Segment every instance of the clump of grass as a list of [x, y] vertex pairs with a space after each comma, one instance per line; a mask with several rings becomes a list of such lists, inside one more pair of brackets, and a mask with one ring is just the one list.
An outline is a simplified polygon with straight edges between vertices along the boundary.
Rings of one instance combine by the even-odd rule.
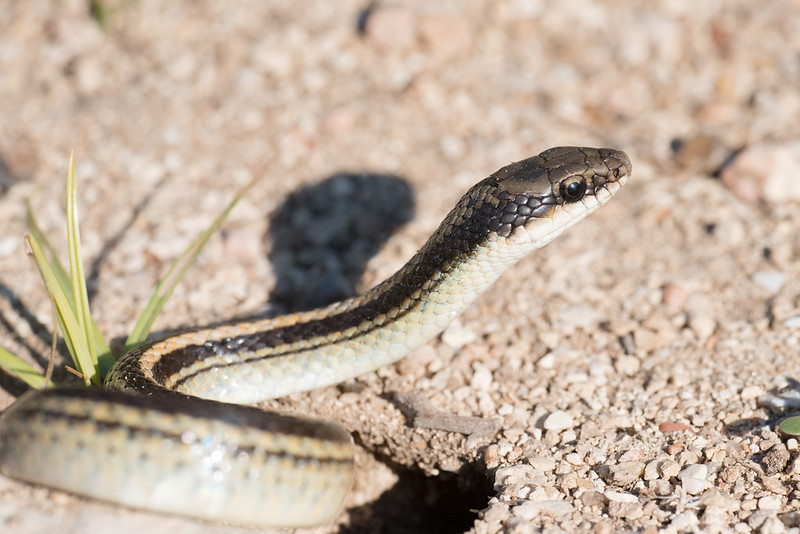
[[[69, 272], [64, 266], [53, 247], [38, 225], [32, 211], [28, 205], [27, 225], [29, 233], [26, 238], [33, 260], [41, 275], [51, 300], [60, 331], [75, 367], [67, 369], [81, 377], [87, 385], [101, 385], [115, 358], [90, 312], [81, 252], [74, 159], [72, 154], [69, 161], [66, 208], [68, 249], [69, 253]], [[158, 284], [125, 343], [125, 351], [130, 350], [144, 342], [160, 312], [189, 267], [213, 234], [218, 231], [231, 211], [251, 186], [252, 182], [237, 193], [233, 199], [207, 229], [198, 236], [172, 265], [162, 280]], [[50, 374], [55, 353], [55, 331], [53, 351], [47, 370], [38, 370], [7, 350], [0, 348], [0, 367], [32, 387], [39, 388], [51, 385]]]

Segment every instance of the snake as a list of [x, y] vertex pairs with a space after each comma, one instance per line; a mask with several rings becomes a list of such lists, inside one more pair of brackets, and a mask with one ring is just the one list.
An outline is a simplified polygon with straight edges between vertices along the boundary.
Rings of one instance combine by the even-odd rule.
[[436, 336], [509, 268], [530, 252], [545, 245], [605, 203], [625, 184], [631, 173], [631, 160], [621, 150], [558, 146], [502, 168], [470, 188], [429, 239], [398, 272], [361, 295], [317, 309], [269, 318], [226, 323], [177, 333], [128, 352], [115, 362], [101, 388], [56, 386], [26, 392], [0, 416], [0, 471], [8, 477], [138, 509], [208, 520], [263, 527], [307, 527], [331, 522], [340, 514], [354, 477], [354, 448], [350, 434], [338, 424], [301, 415], [263, 411], [250, 404], [341, 382], [389, 365]]

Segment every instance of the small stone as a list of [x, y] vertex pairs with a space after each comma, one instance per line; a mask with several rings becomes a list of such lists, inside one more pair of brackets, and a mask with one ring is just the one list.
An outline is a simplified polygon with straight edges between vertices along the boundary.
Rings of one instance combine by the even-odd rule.
[[740, 397], [745, 401], [755, 399], [762, 395], [765, 391], [760, 386], [753, 385], [744, 387], [740, 393]]
[[10, 257], [16, 250], [21, 241], [18, 236], [9, 236], [0, 238], [0, 258]]
[[607, 498], [603, 494], [597, 491], [593, 490], [589, 490], [582, 494], [580, 498], [581, 502], [584, 507], [595, 507], [602, 508], [607, 500]]
[[770, 449], [764, 456], [762, 461], [766, 468], [766, 471], [769, 476], [783, 471], [791, 458], [789, 451], [781, 444]]
[[534, 468], [529, 465], [523, 464], [519, 464], [500, 468], [495, 473], [495, 480], [494, 484], [495, 490], [498, 490], [504, 486], [515, 484], [534, 478], [535, 474]]
[[659, 425], [659, 431], [663, 433], [679, 432], [688, 431], [692, 431], [691, 427], [685, 424], [677, 422], [671, 421], [665, 421]]
[[392, 4], [378, 3], [365, 14], [364, 33], [368, 41], [385, 50], [402, 51], [409, 49], [414, 45], [416, 39], [415, 14], [409, 7], [398, 4]]
[[720, 176], [723, 183], [738, 197], [747, 202], [754, 203], [762, 198], [770, 203], [781, 204], [800, 200], [800, 182], [796, 178], [800, 173], [800, 142], [794, 142], [781, 144], [773, 143], [764, 143], [751, 146], [740, 152], [734, 160], [721, 171]]
[[661, 463], [658, 468], [662, 478], [668, 480], [678, 475], [680, 471], [680, 465], [672, 459], [666, 460]]
[[703, 492], [710, 485], [706, 479], [708, 472], [707, 466], [703, 464], [692, 464], [683, 469], [680, 473], [679, 477], [685, 491], [690, 494], [695, 495]]
[[661, 331], [657, 332], [644, 328], [637, 328], [634, 333], [635, 342], [637, 347], [645, 352], [651, 352], [667, 346], [673, 339], [675, 335], [671, 332], [667, 332]]
[[673, 494], [675, 490], [671, 483], [666, 480], [662, 479], [656, 479], [658, 480], [653, 480], [649, 483], [649, 487], [654, 491], [656, 495], [663, 496], [667, 496]]
[[647, 481], [655, 480], [659, 478], [658, 467], [661, 461], [657, 460], [652, 461], [647, 463], [645, 467], [643, 478]]
[[512, 509], [512, 514], [517, 517], [530, 521], [539, 515], [544, 515], [557, 518], [570, 514], [574, 511], [573, 505], [565, 501], [553, 500], [543, 500], [541, 501], [527, 501], [517, 506]]
[[785, 283], [788, 276], [779, 271], [773, 270], [768, 270], [766, 271], [758, 271], [751, 276], [751, 279], [755, 284], [773, 294], [778, 293]]
[[641, 504], [638, 502], [610, 502], [608, 508], [608, 514], [612, 517], [623, 518], [627, 521], [635, 520], [641, 518], [643, 515], [643, 509]]
[[615, 366], [616, 372], [622, 375], [629, 376], [635, 375], [641, 369], [641, 362], [637, 357], [630, 355], [620, 355], [617, 360]]
[[716, 321], [711, 317], [707, 315], [692, 315], [689, 320], [689, 327], [694, 332], [698, 339], [705, 340], [713, 334], [717, 327]]
[[688, 510], [675, 515], [669, 526], [678, 532], [693, 531], [699, 522], [697, 516], [693, 511]]
[[631, 485], [637, 481], [644, 470], [645, 466], [644, 462], [635, 461], [629, 462], [622, 462], [608, 466], [608, 472], [607, 476], [603, 477], [606, 482], [620, 486], [627, 486]]
[[542, 471], [550, 471], [554, 470], [556, 466], [556, 462], [553, 458], [541, 456], [532, 456], [527, 459], [530, 465], [536, 469]]
[[800, 328], [800, 315], [795, 315], [797, 316], [790, 317], [789, 319], [785, 320], [783, 324], [788, 328]]
[[673, 283], [667, 283], [662, 290], [662, 302], [671, 307], [677, 309], [683, 308], [685, 306], [688, 296], [687, 291], [680, 285]]
[[566, 412], [560, 410], [556, 410], [546, 417], [543, 423], [543, 428], [546, 430], [551, 430], [558, 431], [567, 429], [572, 427], [574, 424], [572, 417]]
[[634, 503], [639, 503], [638, 498], [634, 495], [628, 493], [612, 491], [613, 490], [608, 490], [604, 492], [605, 498], [611, 502]]
[[493, 503], [487, 508], [481, 514], [484, 521], [489, 522], [499, 522], [507, 518], [509, 514], [509, 507], [502, 503]]
[[421, 26], [421, 34], [433, 53], [442, 57], [450, 57], [462, 53], [468, 52], [472, 46], [473, 33], [466, 18], [453, 15], [441, 15], [437, 16], [431, 16], [423, 20]]
[[471, 389], [482, 391], [490, 391], [493, 381], [493, 376], [490, 370], [483, 364], [479, 362], [475, 362], [473, 365], [474, 372], [470, 382]]
[[456, 349], [460, 348], [476, 340], [476, 334], [471, 330], [463, 326], [459, 320], [454, 320], [442, 334], [441, 338], [444, 343], [450, 347]]

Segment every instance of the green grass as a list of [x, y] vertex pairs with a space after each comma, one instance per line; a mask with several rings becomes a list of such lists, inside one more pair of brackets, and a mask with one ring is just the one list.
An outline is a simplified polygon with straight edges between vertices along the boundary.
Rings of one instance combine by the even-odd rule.
[[[69, 272], [64, 266], [53, 247], [38, 225], [32, 211], [28, 205], [27, 225], [29, 233], [26, 238], [31, 254], [43, 280], [51, 300], [60, 331], [75, 367], [69, 369], [83, 379], [86, 385], [101, 385], [115, 358], [90, 312], [80, 244], [79, 222], [74, 158], [71, 154], [69, 162], [66, 207], [69, 260]], [[144, 342], [160, 312], [189, 267], [213, 234], [218, 231], [233, 208], [249, 189], [253, 181], [237, 193], [233, 199], [207, 229], [198, 236], [172, 265], [154, 291], [125, 343], [125, 351], [129, 350]], [[48, 370], [37, 370], [7, 350], [0, 348], [0, 368], [35, 388], [40, 388], [51, 384]], [[55, 355], [53, 351], [51, 363]]]

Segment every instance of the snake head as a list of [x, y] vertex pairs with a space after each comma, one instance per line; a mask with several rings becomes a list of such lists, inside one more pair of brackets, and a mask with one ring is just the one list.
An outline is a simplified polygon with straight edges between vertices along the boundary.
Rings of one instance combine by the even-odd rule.
[[479, 205], [489, 201], [493, 208], [493, 213], [486, 223], [489, 229], [502, 237], [533, 241], [536, 246], [542, 246], [609, 200], [627, 180], [631, 173], [631, 162], [626, 154], [618, 150], [577, 147], [555, 147], [530, 158], [506, 166], [489, 177], [486, 181], [487, 188], [481, 188]]

